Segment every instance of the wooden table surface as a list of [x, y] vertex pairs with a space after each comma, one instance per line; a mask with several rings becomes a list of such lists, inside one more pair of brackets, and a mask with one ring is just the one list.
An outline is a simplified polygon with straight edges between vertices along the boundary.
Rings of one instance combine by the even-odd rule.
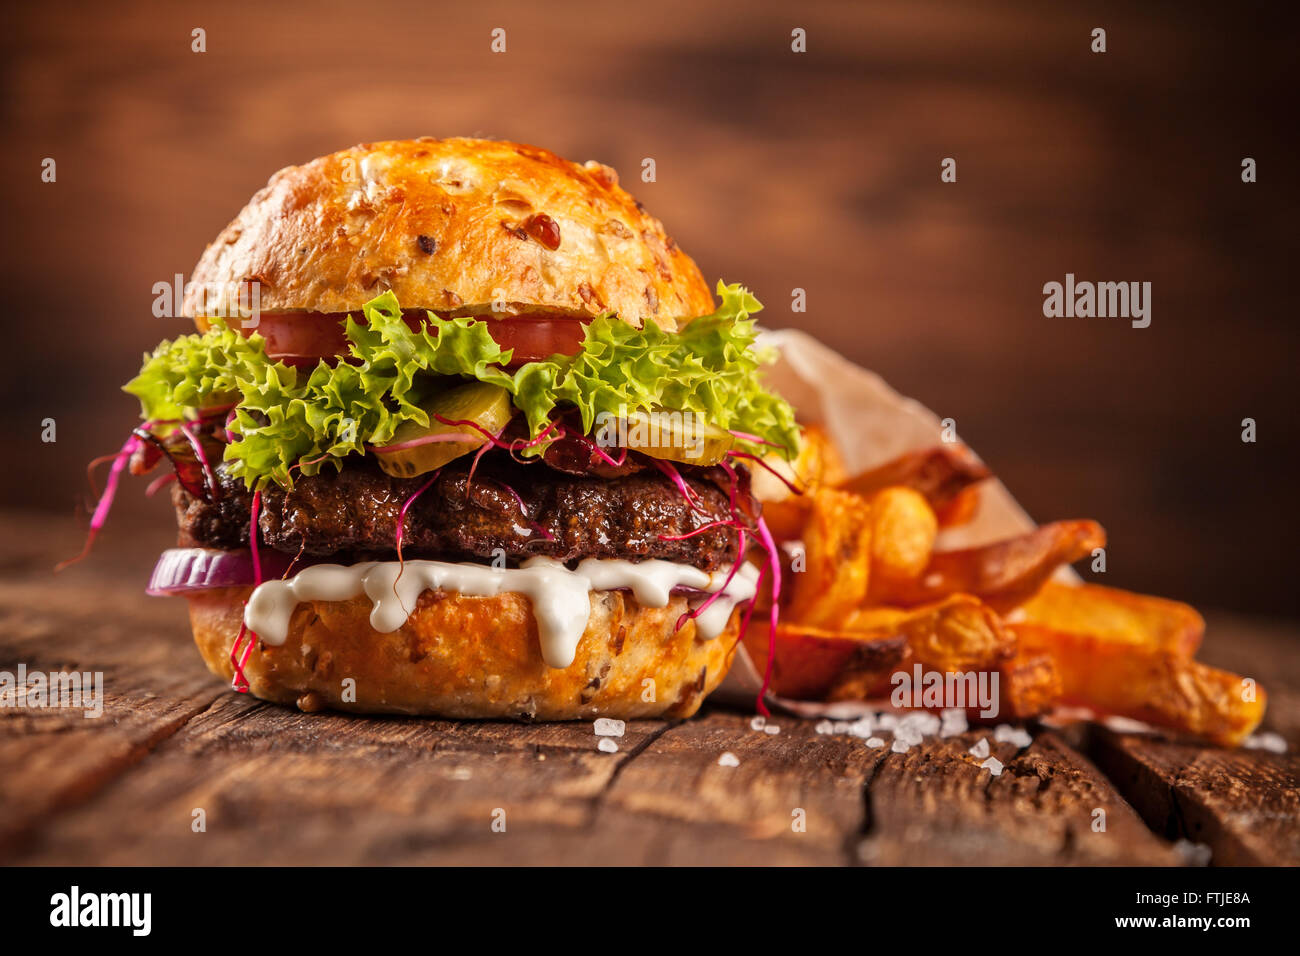
[[[590, 723], [528, 724], [306, 714], [234, 694], [206, 671], [191, 643], [182, 601], [145, 598], [141, 590], [167, 519], [147, 531], [111, 526], [92, 559], [56, 577], [48, 571], [56, 559], [78, 550], [74, 522], [0, 513], [0, 669], [103, 671], [106, 709], [98, 720], [69, 709], [0, 709], [0, 862], [28, 864], [1020, 864], [1186, 864], [1192, 855], [1175, 843], [1181, 838], [1210, 847], [1214, 864], [1293, 864], [1300, 861], [1300, 666], [1289, 652], [1296, 638], [1284, 628], [1212, 616], [1204, 658], [1260, 677], [1273, 696], [1268, 724], [1291, 742], [1290, 752], [1226, 751], [1077, 725], [1055, 730], [1035, 726], [1030, 747], [994, 742], [989, 727], [894, 754], [849, 736], [816, 733], [814, 722], [778, 716], [779, 735], [751, 730], [749, 714], [708, 707], [692, 720], [630, 722], [615, 754], [600, 752]], [[965, 751], [984, 736], [1006, 769], [994, 778]], [[203, 809], [207, 829], [194, 833], [195, 810]], [[718, 765], [724, 751], [739, 758], [735, 768]], [[1105, 810], [1105, 831], [1094, 830], [1097, 809]]]

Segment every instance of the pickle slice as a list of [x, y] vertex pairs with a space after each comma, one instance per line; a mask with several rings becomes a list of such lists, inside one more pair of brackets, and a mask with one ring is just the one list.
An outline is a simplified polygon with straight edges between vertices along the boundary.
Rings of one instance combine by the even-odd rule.
[[621, 445], [652, 457], [701, 466], [710, 466], [722, 461], [735, 442], [731, 433], [708, 422], [698, 414], [657, 409], [652, 411], [632, 411], [625, 418], [610, 422], [598, 437], [602, 444]]
[[440, 393], [422, 406], [430, 416], [429, 426], [422, 426], [415, 422], [406, 422], [399, 426], [387, 446], [398, 445], [428, 436], [451, 434], [475, 435], [472, 441], [448, 441], [428, 442], [397, 450], [376, 453], [381, 469], [395, 477], [412, 477], [432, 471], [459, 457], [481, 448], [488, 440], [468, 425], [448, 425], [435, 419], [435, 415], [451, 421], [466, 421], [474, 423], [487, 432], [497, 434], [514, 415], [509, 393], [501, 386], [480, 382], [472, 382]]

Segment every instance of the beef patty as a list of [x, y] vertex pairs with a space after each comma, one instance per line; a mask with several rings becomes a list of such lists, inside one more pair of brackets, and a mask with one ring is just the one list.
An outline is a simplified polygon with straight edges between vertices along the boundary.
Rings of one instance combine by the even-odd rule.
[[[731, 565], [737, 558], [737, 532], [729, 527], [711, 528], [684, 540], [664, 540], [662, 536], [680, 536], [730, 516], [728, 477], [723, 469], [679, 469], [695, 499], [693, 507], [670, 479], [655, 469], [614, 477], [567, 474], [539, 462], [523, 466], [504, 455], [489, 454], [480, 462], [470, 483], [468, 459], [446, 466], [409, 508], [404, 520], [403, 556], [453, 560], [493, 559], [503, 554], [511, 565], [539, 554], [567, 562], [589, 557], [670, 560], [713, 571]], [[273, 486], [261, 493], [258, 543], [290, 554], [335, 555], [351, 560], [395, 557], [398, 515], [403, 505], [428, 479], [427, 475], [411, 479], [389, 476], [368, 459], [357, 459], [342, 469], [297, 479], [291, 491]], [[221, 465], [215, 470], [220, 493], [210, 502], [177, 485], [173, 490], [182, 547], [247, 548], [252, 494]], [[741, 473], [736, 506], [748, 514], [756, 511], [745, 472]]]

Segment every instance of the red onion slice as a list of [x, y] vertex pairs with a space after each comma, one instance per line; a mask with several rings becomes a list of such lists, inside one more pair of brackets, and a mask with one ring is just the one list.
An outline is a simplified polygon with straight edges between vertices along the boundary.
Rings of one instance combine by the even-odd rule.
[[[253, 586], [256, 579], [251, 551], [244, 549], [231, 551], [200, 548], [178, 548], [164, 551], [160, 556], [145, 592], [153, 596], [169, 596], [213, 588]], [[261, 554], [263, 580], [281, 577], [294, 559], [290, 555], [279, 552], [267, 550]], [[299, 562], [299, 567], [312, 562]]]

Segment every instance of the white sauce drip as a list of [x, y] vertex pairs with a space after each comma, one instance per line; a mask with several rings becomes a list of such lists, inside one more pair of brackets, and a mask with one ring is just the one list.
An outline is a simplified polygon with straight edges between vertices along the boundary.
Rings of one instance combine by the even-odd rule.
[[[439, 589], [473, 597], [489, 597], [513, 591], [530, 598], [538, 628], [543, 659], [553, 669], [571, 666], [590, 614], [590, 591], [629, 588], [643, 607], [662, 608], [668, 604], [674, 587], [687, 587], [712, 594], [725, 589], [695, 620], [698, 635], [712, 640], [724, 630], [736, 604], [754, 597], [758, 573], [754, 565], [743, 564], [727, 586], [728, 570], [710, 573], [687, 565], [655, 559], [639, 562], [616, 559], [586, 559], [572, 572], [553, 559], [539, 556], [529, 559], [519, 568], [499, 568], [483, 564], [409, 560], [403, 566], [396, 561], [368, 562], [350, 566], [324, 564], [307, 567], [289, 579], [265, 581], [255, 589], [245, 608], [244, 623], [266, 643], [277, 647], [286, 641], [292, 614], [299, 603], [310, 601], [343, 601], [365, 594], [372, 602], [371, 625], [379, 633], [391, 633], [405, 624], [422, 591]], [[688, 602], [694, 610], [708, 598], [701, 594]]]

